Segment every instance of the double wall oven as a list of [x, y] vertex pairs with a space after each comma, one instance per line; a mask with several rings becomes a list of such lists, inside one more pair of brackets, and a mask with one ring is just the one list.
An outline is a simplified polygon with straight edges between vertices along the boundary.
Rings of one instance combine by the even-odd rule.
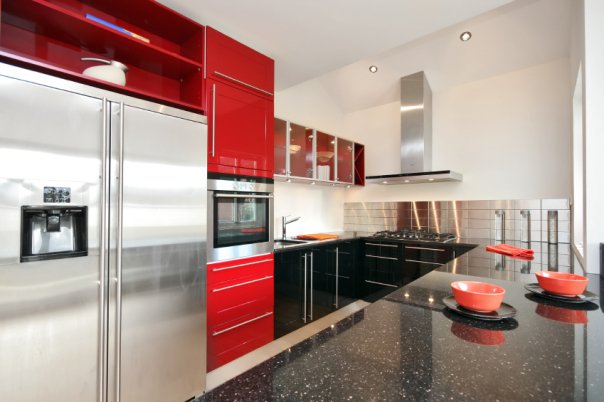
[[274, 208], [273, 195], [274, 183], [272, 179], [259, 177], [239, 176], [220, 174], [209, 172], [208, 177], [208, 262], [214, 262], [240, 258], [273, 252], [273, 224]]

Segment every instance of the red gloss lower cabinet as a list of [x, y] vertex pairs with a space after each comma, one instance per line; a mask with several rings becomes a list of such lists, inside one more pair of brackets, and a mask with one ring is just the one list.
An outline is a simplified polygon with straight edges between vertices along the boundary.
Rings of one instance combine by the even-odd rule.
[[207, 271], [207, 305], [208, 351], [207, 360], [208, 372], [273, 340], [274, 324], [274, 285], [273, 272], [274, 261], [272, 253], [248, 258], [208, 264]]

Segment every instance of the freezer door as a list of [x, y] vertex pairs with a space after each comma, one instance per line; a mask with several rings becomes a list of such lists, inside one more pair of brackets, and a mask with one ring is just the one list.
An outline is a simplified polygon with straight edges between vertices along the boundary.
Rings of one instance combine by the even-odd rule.
[[[101, 274], [99, 252], [101, 174], [103, 134], [103, 103], [101, 99], [81, 95], [0, 75], [0, 399], [7, 401], [33, 402], [42, 401], [96, 401], [100, 384], [100, 358], [102, 351], [100, 341], [101, 308], [99, 303]], [[70, 188], [70, 201], [59, 205], [88, 205], [87, 256], [53, 260], [20, 263], [20, 217], [22, 205], [53, 205], [44, 202], [44, 187]]]
[[120, 114], [122, 119], [120, 133], [122, 167], [116, 173], [123, 179], [119, 186], [123, 203], [117, 219], [122, 222], [122, 231], [118, 236], [122, 245], [116, 273], [119, 285], [117, 309], [118, 328], [122, 331], [117, 343], [118, 363], [117, 393], [121, 402], [184, 401], [201, 393], [205, 387], [205, 332], [206, 201], [207, 181], [206, 159], [207, 125], [122, 104]]

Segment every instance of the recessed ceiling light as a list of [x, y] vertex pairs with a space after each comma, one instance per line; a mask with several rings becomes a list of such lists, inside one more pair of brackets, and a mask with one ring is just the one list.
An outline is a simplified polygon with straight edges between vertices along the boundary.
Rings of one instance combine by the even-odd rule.
[[388, 181], [383, 181], [382, 184], [388, 184]]
[[410, 180], [404, 180], [404, 183], [410, 183]]
[[376, 65], [372, 65], [369, 67], [369, 71], [372, 73], [376, 73], [378, 71], [378, 67]]
[[470, 40], [472, 36], [471, 32], [467, 31], [464, 31], [460, 36], [460, 40], [464, 42], [468, 41]]
[[430, 182], [435, 181], [433, 180], [435, 179], [432, 178], [428, 179]]

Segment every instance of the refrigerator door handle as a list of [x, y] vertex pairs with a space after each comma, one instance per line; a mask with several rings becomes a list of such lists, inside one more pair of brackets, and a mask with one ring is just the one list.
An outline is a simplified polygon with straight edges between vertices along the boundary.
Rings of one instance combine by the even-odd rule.
[[109, 215], [108, 211], [110, 191], [109, 184], [110, 180], [109, 175], [109, 157], [110, 153], [109, 146], [109, 125], [108, 120], [110, 115], [108, 102], [107, 98], [103, 98], [101, 111], [102, 117], [102, 142], [101, 179], [101, 201], [102, 199], [100, 230], [99, 271], [100, 278], [99, 282], [100, 324], [99, 360], [100, 360], [98, 402], [104, 402], [106, 399], [106, 391], [108, 386], [107, 369], [108, 365], [107, 348], [107, 343], [108, 313], [107, 308], [108, 286], [107, 280], [109, 275], [108, 260], [108, 233], [108, 223]]
[[124, 103], [120, 101], [119, 108], [119, 145], [118, 174], [116, 178], [118, 185], [117, 233], [117, 246], [116, 287], [116, 343], [115, 347], [116, 353], [116, 360], [115, 401], [120, 402], [121, 356], [122, 297], [122, 259], [123, 237], [123, 197], [124, 179], [123, 181], [124, 168], [123, 164], [124, 160]]

